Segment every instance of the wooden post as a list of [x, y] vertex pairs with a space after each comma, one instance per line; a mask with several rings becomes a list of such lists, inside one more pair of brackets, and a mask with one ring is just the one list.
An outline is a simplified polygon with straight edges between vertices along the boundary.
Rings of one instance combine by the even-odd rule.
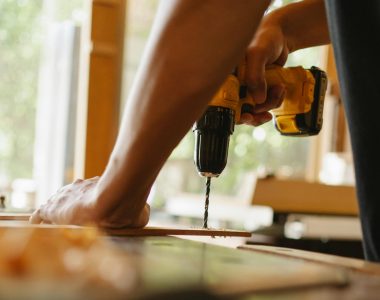
[[104, 170], [115, 142], [119, 126], [121, 84], [123, 65], [123, 51], [126, 13], [126, 0], [93, 0], [91, 5], [92, 19], [90, 32], [91, 40], [91, 49], [89, 53], [88, 82], [88, 96], [83, 98], [82, 108], [79, 113], [76, 155], [75, 177], [88, 178], [95, 176], [101, 175]]

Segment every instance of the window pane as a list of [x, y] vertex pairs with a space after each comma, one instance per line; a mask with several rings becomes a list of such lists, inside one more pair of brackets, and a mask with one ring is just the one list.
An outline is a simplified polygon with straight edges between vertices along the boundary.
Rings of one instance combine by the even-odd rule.
[[[67, 67], [68, 63], [74, 64], [72, 59], [76, 57], [77, 53], [71, 52], [75, 47], [69, 47], [70, 43], [75, 41], [75, 34], [70, 35], [70, 30], [74, 31], [84, 19], [85, 1], [81, 0], [58, 1], [42, 0], [27, 1], [21, 0], [0, 1], [0, 152], [0, 193], [6, 195], [8, 208], [31, 209], [35, 204], [35, 193], [44, 188], [45, 182], [38, 179], [43, 172], [46, 179], [52, 174], [46, 174], [47, 170], [41, 167], [41, 161], [46, 165], [55, 163], [48, 158], [58, 158], [43, 156], [56, 142], [42, 137], [54, 135], [59, 136], [59, 132], [55, 130], [54, 124], [58, 124], [61, 113], [57, 110], [63, 102], [70, 98], [71, 104], [75, 97], [66, 97], [62, 94], [63, 88], [67, 94], [75, 93], [75, 88], [72, 84], [68, 89], [60, 75]], [[46, 102], [52, 107], [56, 107], [55, 111], [47, 109]], [[73, 114], [67, 114], [64, 118], [73, 118]], [[64, 139], [65, 148], [69, 139]], [[61, 83], [62, 89], [58, 88]], [[69, 130], [63, 131], [68, 134]], [[65, 182], [61, 180], [60, 185]]]
[[42, 31], [41, 20], [42, 1], [0, 1], [0, 108], [0, 178], [1, 190], [7, 190], [9, 199], [13, 179], [22, 178], [32, 179], [33, 175], [33, 160], [34, 128], [38, 80], [38, 72], [42, 39], [41, 35]]

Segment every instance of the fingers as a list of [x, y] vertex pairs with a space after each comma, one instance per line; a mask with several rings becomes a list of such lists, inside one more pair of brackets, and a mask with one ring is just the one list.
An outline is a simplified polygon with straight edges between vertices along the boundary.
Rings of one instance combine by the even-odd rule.
[[99, 180], [99, 177], [94, 177], [87, 180], [77, 179], [71, 184], [66, 185], [60, 189], [48, 199], [48, 201], [35, 211], [34, 211], [29, 220], [30, 224], [42, 224], [40, 223], [49, 224], [84, 224], [93, 221], [93, 195], [92, 191], [96, 188], [97, 181]]
[[79, 179], [77, 179], [74, 181], [73, 182], [74, 185], [76, 185], [81, 183], [85, 180], [81, 179], [77, 178]]
[[41, 211], [41, 209], [37, 209], [37, 210], [33, 212], [33, 213], [29, 219], [29, 223], [32, 224], [40, 224], [44, 221], [43, 220], [40, 213]]
[[[34, 211], [29, 219], [29, 223], [32, 224], [52, 224], [53, 222], [51, 219], [51, 213], [49, 213], [51, 210], [52, 206], [56, 206], [56, 203], [61, 203], [63, 198], [57, 197], [57, 194], [53, 194], [47, 201], [47, 202]], [[60, 190], [60, 194], [65, 188], [67, 187], [62, 187]]]
[[272, 119], [272, 115], [268, 112], [264, 112], [262, 113], [254, 114], [246, 113], [242, 114], [240, 122], [243, 123], [247, 125], [255, 126], [256, 127], [261, 125], [271, 120]]
[[265, 79], [265, 67], [268, 59], [266, 53], [263, 49], [256, 47], [249, 50], [247, 54], [247, 66], [246, 71], [247, 69], [246, 77], [247, 85], [252, 96], [255, 102], [255, 103], [259, 104], [264, 103], [267, 97], [267, 87]]
[[96, 176], [94, 177], [93, 177], [89, 179], [87, 179], [88, 181], [95, 182], [99, 181], [100, 177], [101, 176]]
[[268, 96], [266, 101], [264, 103], [255, 105], [253, 109], [253, 113], [259, 113], [266, 112], [272, 109], [278, 108], [281, 105], [285, 95], [286, 91], [284, 86], [278, 85], [279, 86], [274, 86], [269, 88], [268, 92]]
[[243, 113], [240, 118], [240, 123], [242, 123], [253, 126], [259, 126], [271, 120], [273, 116], [268, 112], [272, 109], [277, 108], [281, 105], [286, 93], [285, 86], [274, 86], [268, 89], [268, 96], [265, 102], [261, 104], [258, 104], [254, 106], [251, 113]]

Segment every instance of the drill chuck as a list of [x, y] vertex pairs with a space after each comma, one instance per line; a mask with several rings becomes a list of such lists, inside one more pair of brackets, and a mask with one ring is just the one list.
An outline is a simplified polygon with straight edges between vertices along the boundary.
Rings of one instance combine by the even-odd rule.
[[206, 177], [217, 177], [221, 174], [225, 167], [227, 162], [230, 135], [234, 132], [235, 118], [235, 111], [229, 108], [214, 106], [209, 106], [202, 116], [194, 125], [193, 130], [195, 134], [195, 141], [194, 162], [200, 175]]

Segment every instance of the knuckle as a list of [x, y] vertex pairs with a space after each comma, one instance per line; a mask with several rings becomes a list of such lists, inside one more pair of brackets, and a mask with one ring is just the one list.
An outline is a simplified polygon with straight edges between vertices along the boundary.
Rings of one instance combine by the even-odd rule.
[[39, 209], [38, 210], [38, 215], [42, 221], [44, 218], [45, 220], [46, 216], [45, 209], [42, 207]]
[[262, 88], [264, 85], [265, 80], [264, 79], [263, 75], [259, 73], [254, 70], [250, 70], [247, 72], [246, 79], [248, 85], [251, 89]]
[[67, 200], [67, 196], [63, 196], [59, 198], [58, 198], [56, 202], [57, 202], [58, 205], [63, 205]]

